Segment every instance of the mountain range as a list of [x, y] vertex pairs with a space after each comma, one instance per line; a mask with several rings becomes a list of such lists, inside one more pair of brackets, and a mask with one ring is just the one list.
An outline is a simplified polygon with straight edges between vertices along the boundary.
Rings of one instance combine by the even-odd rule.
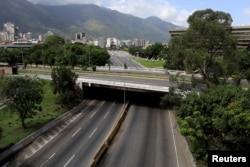
[[34, 35], [43, 34], [48, 31], [52, 31], [59, 35], [65, 36], [69, 38], [73, 38], [76, 32], [85, 32], [88, 39], [93, 39], [99, 37], [115, 37], [121, 39], [135, 39], [133, 38], [144, 39], [153, 42], [169, 42], [170, 36], [167, 30], [179, 27], [169, 22], [166, 22], [154, 16], [147, 18], [141, 18], [128, 14], [124, 14], [118, 11], [98, 6], [92, 4], [80, 5], [46, 6], [48, 5], [33, 4], [25, 0], [0, 0], [1, 3], [0, 8], [0, 26], [7, 22], [12, 22], [23, 32], [32, 32]]

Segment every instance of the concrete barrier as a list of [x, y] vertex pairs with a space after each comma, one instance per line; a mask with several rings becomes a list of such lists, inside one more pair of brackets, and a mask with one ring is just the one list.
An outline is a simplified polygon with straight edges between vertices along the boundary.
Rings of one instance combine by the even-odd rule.
[[44, 126], [38, 130], [34, 132], [30, 135], [17, 143], [5, 151], [1, 153], [0, 154], [0, 165], [2, 165], [8, 161], [11, 157], [24, 148], [30, 144], [36, 139], [43, 134], [48, 131], [55, 127], [64, 121], [68, 119], [76, 113], [80, 111], [86, 104], [84, 101], [75, 107], [71, 110], [60, 116], [54, 120]]
[[108, 149], [109, 145], [117, 133], [127, 113], [130, 106], [129, 102], [124, 106], [123, 110], [119, 116], [116, 122], [111, 130], [103, 142], [99, 149], [96, 153], [95, 155], [89, 163], [88, 167], [96, 167], [101, 158], [107, 149]]

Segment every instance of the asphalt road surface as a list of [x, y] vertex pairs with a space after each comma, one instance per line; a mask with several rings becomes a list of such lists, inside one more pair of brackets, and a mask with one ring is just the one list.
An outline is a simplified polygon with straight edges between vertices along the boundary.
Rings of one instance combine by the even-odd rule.
[[126, 66], [128, 67], [132, 67], [136, 68], [141, 69], [144, 67], [142, 66], [136, 62], [134, 61], [133, 61], [132, 57], [129, 53], [122, 51], [109, 51], [111, 55], [110, 56], [110, 61], [112, 66], [118, 66], [124, 68], [124, 64], [128, 65]]
[[119, 131], [112, 144], [100, 163], [98, 167], [188, 167], [192, 166], [191, 159], [182, 144], [176, 132], [176, 127], [174, 122], [172, 113], [169, 111], [151, 107], [140, 105], [132, 105], [124, 122]]
[[[112, 127], [121, 111], [123, 104], [117, 103], [116, 102], [100, 101], [93, 100], [89, 103], [88, 107], [80, 112], [78, 118], [70, 124], [58, 134], [50, 142], [46, 141], [49, 135], [42, 138], [38, 141], [33, 144], [33, 152], [31, 156], [23, 162], [20, 166], [23, 167], [64, 167], [84, 167], [88, 165], [92, 158], [95, 154], [106, 137]], [[10, 165], [16, 166], [18, 165], [12, 162]], [[57, 133], [55, 129], [52, 133]], [[39, 149], [39, 145], [44, 145]], [[28, 154], [25, 152], [22, 154]], [[47, 142], [47, 144], [43, 144]]]

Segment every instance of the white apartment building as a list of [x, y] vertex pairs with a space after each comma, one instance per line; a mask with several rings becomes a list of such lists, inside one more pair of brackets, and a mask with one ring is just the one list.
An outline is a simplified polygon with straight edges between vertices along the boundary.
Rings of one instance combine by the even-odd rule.
[[110, 37], [112, 38], [107, 38], [106, 48], [115, 49], [119, 49], [120, 45], [120, 40], [116, 39], [118, 38]]
[[0, 32], [0, 41], [3, 42], [13, 42], [17, 40], [18, 38], [18, 34], [19, 28], [17, 27], [12, 23], [6, 23], [5, 22], [3, 31]]

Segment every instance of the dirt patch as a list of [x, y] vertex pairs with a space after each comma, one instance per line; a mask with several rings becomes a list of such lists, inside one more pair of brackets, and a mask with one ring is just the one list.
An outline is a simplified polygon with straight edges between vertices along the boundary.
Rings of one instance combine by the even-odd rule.
[[12, 73], [12, 67], [6, 66], [0, 66], [0, 76], [5, 75], [13, 74]]

